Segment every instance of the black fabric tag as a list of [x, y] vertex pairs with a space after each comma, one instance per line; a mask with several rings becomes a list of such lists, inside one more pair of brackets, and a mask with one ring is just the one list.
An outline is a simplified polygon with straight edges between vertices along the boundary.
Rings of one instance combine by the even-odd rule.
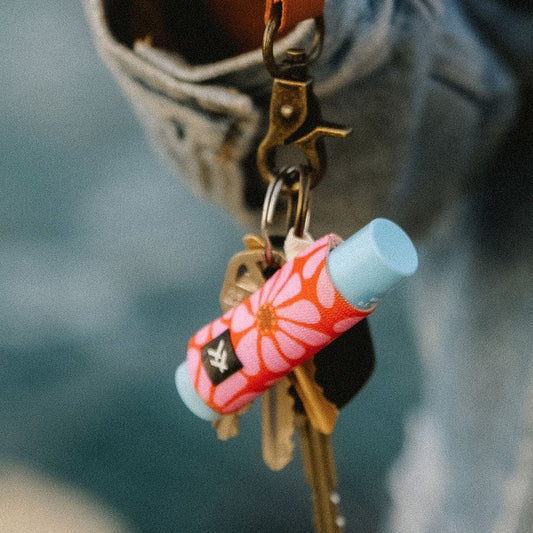
[[236, 355], [231, 340], [229, 330], [225, 330], [224, 332], [202, 347], [201, 352], [203, 365], [210, 380], [215, 386], [219, 384], [239, 370], [243, 367], [241, 362]]

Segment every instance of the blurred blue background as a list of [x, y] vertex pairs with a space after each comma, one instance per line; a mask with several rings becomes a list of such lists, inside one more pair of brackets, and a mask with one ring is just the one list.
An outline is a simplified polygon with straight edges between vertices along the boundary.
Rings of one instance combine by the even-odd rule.
[[[210, 426], [188, 412], [174, 391], [173, 376], [177, 364], [183, 360], [188, 339], [200, 326], [219, 315], [218, 294], [228, 258], [241, 248], [242, 231], [223, 213], [193, 197], [167, 167], [154, 156], [133, 113], [96, 54], [80, 3], [66, 0], [5, 2], [0, 9], [0, 180], [0, 449], [2, 465], [23, 465], [90, 494], [122, 517], [128, 531], [150, 532], [311, 531], [310, 499], [298, 456], [283, 472], [273, 473], [261, 462], [260, 405], [241, 419], [241, 436], [227, 442], [219, 442]], [[347, 531], [375, 531], [388, 506], [386, 473], [401, 449], [404, 419], [418, 399], [419, 368], [401, 306], [405, 296], [402, 289], [386, 300], [372, 319], [378, 358], [376, 373], [367, 388], [341, 414], [334, 436], [342, 509], [347, 519]]]

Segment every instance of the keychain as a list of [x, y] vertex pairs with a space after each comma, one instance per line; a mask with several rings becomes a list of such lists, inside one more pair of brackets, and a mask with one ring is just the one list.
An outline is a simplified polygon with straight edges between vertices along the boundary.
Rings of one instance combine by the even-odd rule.
[[206, 407], [199, 416], [213, 420], [217, 418], [215, 413], [228, 414], [236, 412], [265, 391], [283, 376], [288, 374], [374, 310], [378, 299], [390, 288], [416, 269], [416, 253], [411, 242], [398, 226], [384, 219], [376, 219], [345, 242], [334, 234], [324, 236], [282, 267], [248, 298], [199, 331], [188, 344], [187, 363], [190, 380]]
[[[238, 419], [260, 395], [263, 400], [263, 460], [273, 471], [282, 469], [292, 458], [294, 429], [298, 428], [306, 477], [312, 489], [315, 532], [340, 532], [345, 520], [339, 515], [336, 476], [331, 439], [339, 409], [353, 397], [369, 377], [373, 367], [373, 350], [366, 319], [386, 292], [405, 277], [414, 274], [418, 264], [416, 251], [408, 236], [393, 222], [378, 217], [344, 241], [333, 232], [314, 241], [308, 233], [312, 189], [322, 180], [326, 162], [323, 136], [345, 137], [351, 130], [323, 122], [306, 67], [320, 55], [324, 33], [323, 16], [315, 18], [315, 36], [309, 55], [300, 49], [289, 50], [284, 61], [279, 65], [273, 55], [273, 42], [281, 22], [280, 4], [274, 4], [273, 14], [266, 27], [263, 45], [265, 65], [274, 78], [269, 116], [269, 129], [257, 152], [257, 167], [268, 185], [263, 207], [261, 234], [244, 236], [245, 250], [234, 255], [229, 262], [220, 298], [222, 315], [199, 330], [189, 341], [186, 360], [176, 370], [176, 384], [183, 401], [194, 414], [213, 423], [220, 438], [225, 439], [238, 435]], [[276, 169], [276, 151], [287, 144], [296, 147], [305, 156], [305, 164], [287, 169]], [[286, 227], [282, 235], [272, 236], [273, 221], [279, 212], [282, 197], [286, 205]]]

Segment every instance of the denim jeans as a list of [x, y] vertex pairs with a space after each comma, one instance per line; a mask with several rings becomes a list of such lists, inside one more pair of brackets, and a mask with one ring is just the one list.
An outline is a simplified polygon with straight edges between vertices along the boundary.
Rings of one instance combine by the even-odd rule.
[[[414, 323], [424, 374], [423, 403], [406, 425], [405, 448], [389, 478], [393, 505], [386, 527], [397, 532], [524, 531], [527, 527], [533, 468], [531, 421], [527, 419], [533, 397], [531, 359], [532, 334], [524, 319], [532, 316], [533, 301], [526, 279], [531, 279], [531, 264], [522, 252], [529, 244], [521, 234], [510, 259], [485, 247], [483, 236], [495, 231], [496, 222], [483, 217], [483, 203], [489, 198], [491, 159], [516, 120], [518, 101], [517, 76], [465, 17], [465, 7], [452, 0], [367, 1], [331, 0], [326, 3], [326, 37], [323, 55], [311, 71], [324, 118], [354, 128], [349, 138], [327, 140], [328, 171], [313, 195], [311, 231], [318, 235], [330, 230], [347, 236], [378, 215], [394, 219], [419, 241], [421, 267], [410, 283], [409, 315]], [[245, 227], [258, 226], [264, 186], [255, 169], [254, 153], [267, 128], [270, 81], [259, 50], [205, 64], [189, 64], [178, 51], [152, 47], [145, 39], [129, 43], [120, 34], [105, 0], [84, 0], [99, 52], [135, 108], [157, 151], [165, 155], [194, 193], [224, 208]], [[314, 27], [309, 20], [279, 41], [276, 51], [308, 43]]]

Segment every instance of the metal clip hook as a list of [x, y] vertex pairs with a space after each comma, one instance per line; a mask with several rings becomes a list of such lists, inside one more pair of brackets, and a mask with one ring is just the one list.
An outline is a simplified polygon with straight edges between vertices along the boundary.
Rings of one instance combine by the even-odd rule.
[[[292, 144], [302, 152], [306, 159], [305, 172], [309, 176], [311, 189], [316, 186], [324, 173], [326, 162], [325, 147], [323, 143], [323, 137], [327, 136], [336, 137], [345, 137], [350, 133], [351, 129], [323, 122], [319, 106], [312, 89], [312, 80], [305, 76], [306, 55], [304, 51], [299, 49], [288, 50], [286, 64], [294, 64], [293, 79], [281, 78], [274, 78], [270, 107], [269, 122], [269, 128], [266, 136], [258, 147], [257, 158], [258, 170], [268, 184], [276, 179], [275, 154], [277, 148]], [[299, 186], [297, 182], [290, 188], [284, 187], [285, 192], [297, 192]], [[304, 79], [298, 80], [296, 73], [300, 74]]]
[[[262, 45], [263, 60], [267, 69], [273, 78], [288, 78], [292, 77], [294, 62], [286, 61], [279, 65], [275, 59], [273, 47], [274, 43], [281, 21], [281, 14], [282, 4], [278, 3], [273, 5], [272, 15], [265, 28]], [[314, 19], [314, 35], [309, 52], [305, 56], [305, 66], [315, 62], [321, 54], [323, 46], [325, 30], [324, 18], [322, 15]]]

